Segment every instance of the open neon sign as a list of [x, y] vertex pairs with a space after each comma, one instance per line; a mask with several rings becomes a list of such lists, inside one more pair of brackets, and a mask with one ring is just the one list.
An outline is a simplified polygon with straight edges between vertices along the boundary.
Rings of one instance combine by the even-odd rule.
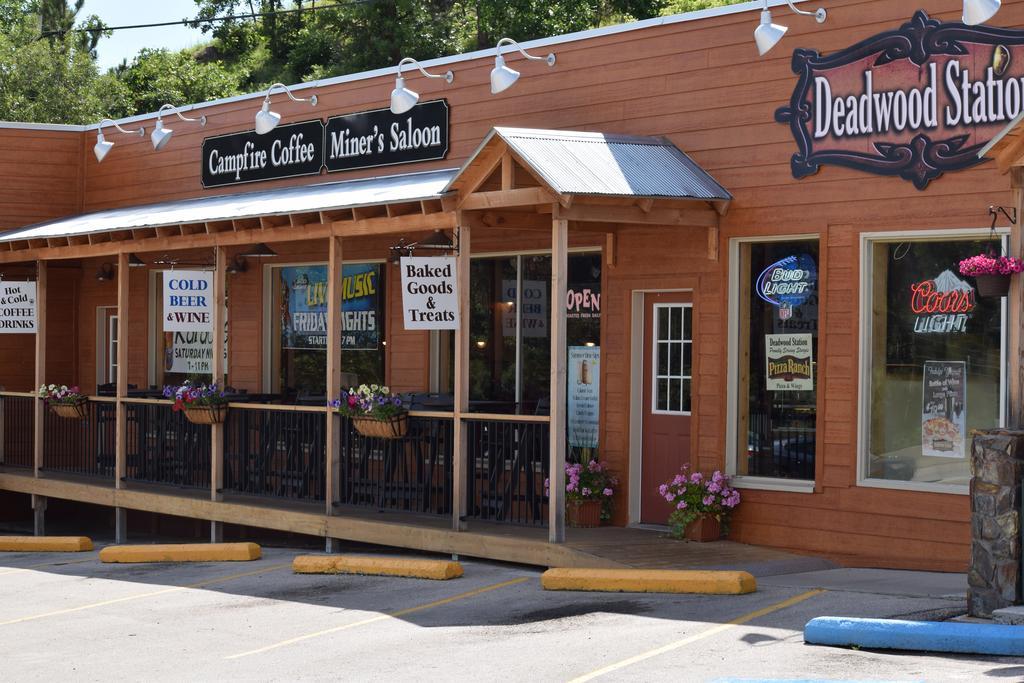
[[761, 272], [756, 282], [756, 291], [759, 297], [768, 303], [779, 308], [780, 316], [784, 321], [792, 315], [792, 309], [806, 302], [813, 293], [817, 275], [816, 264], [812, 256], [807, 254], [789, 256], [770, 265]]

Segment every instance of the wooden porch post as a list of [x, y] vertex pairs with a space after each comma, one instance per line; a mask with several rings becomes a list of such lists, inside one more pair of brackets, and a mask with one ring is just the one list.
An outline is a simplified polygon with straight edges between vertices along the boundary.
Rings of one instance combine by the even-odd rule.
[[[343, 296], [343, 252], [342, 237], [332, 235], [329, 239], [328, 285], [327, 298], [327, 350], [326, 369], [327, 375], [326, 390], [327, 400], [333, 400], [339, 396], [341, 388], [341, 360], [342, 318], [341, 311]], [[334, 507], [339, 501], [339, 494], [341, 459], [341, 418], [335, 411], [329, 409], [326, 422], [326, 454], [325, 515], [333, 515]], [[327, 552], [335, 552], [334, 539], [328, 537], [326, 543]]]
[[452, 525], [454, 530], [462, 531], [467, 528], [466, 521], [468, 498], [467, 478], [469, 469], [467, 431], [463, 423], [463, 414], [469, 411], [469, 358], [470, 302], [471, 230], [463, 219], [463, 214], [459, 210], [456, 221], [457, 241], [459, 249], [457, 257], [457, 285], [459, 300], [459, 319], [454, 341], [454, 432], [452, 510]]
[[[1024, 304], [1024, 278], [1016, 277], [1012, 279], [1007, 306], [1007, 317], [1008, 337], [1007, 342], [1008, 385], [1007, 427], [1016, 428], [1024, 427], [1024, 347], [1022, 343], [1024, 339], [1024, 316], [1021, 311]], [[1011, 229], [1007, 253], [1011, 256], [1020, 258], [1022, 254], [1022, 226], [1021, 222], [1024, 217], [1024, 166], [1015, 166], [1010, 169], [1011, 188], [1017, 215], [1017, 225], [1011, 225]]]
[[552, 287], [552, 301], [550, 317], [550, 457], [549, 490], [549, 542], [562, 544], [565, 540], [565, 473], [564, 469], [566, 440], [566, 310], [568, 231], [568, 221], [560, 218], [560, 207], [557, 203], [553, 207], [552, 236]]
[[[212, 303], [213, 307], [211, 340], [212, 344], [212, 355], [211, 368], [212, 382], [224, 389], [226, 369], [224, 360], [225, 336], [226, 270], [226, 252], [224, 247], [217, 246], [215, 250], [215, 268], [213, 282]], [[224, 424], [211, 424], [211, 501], [223, 501], [224, 473]], [[223, 542], [223, 524], [218, 521], [210, 521], [210, 539], [212, 543]]]
[[[129, 306], [129, 254], [121, 251], [118, 255], [117, 272], [117, 361], [115, 423], [115, 489], [122, 489], [127, 475], [126, 455], [127, 451], [127, 407], [124, 401], [127, 397], [128, 388]], [[115, 507], [115, 543], [123, 543], [126, 539], [127, 529], [126, 512], [124, 508]]]
[[[40, 259], [37, 263], [37, 289], [36, 296], [37, 318], [37, 328], [35, 342], [35, 389], [46, 383], [46, 330], [47, 308], [46, 304], [47, 294], [47, 262]], [[41, 398], [35, 402], [34, 421], [34, 476], [38, 477], [43, 464], [43, 454], [45, 403]]]

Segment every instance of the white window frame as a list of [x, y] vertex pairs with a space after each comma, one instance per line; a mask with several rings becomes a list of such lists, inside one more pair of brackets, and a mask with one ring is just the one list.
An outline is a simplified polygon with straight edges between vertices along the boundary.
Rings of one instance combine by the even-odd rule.
[[[727, 363], [727, 392], [726, 469], [733, 486], [740, 488], [813, 494], [816, 483], [814, 479], [803, 480], [743, 475], [737, 475], [738, 449], [737, 427], [738, 423], [738, 407], [739, 365], [738, 361], [740, 325], [739, 314], [740, 246], [747, 243], [818, 242], [819, 260], [822, 254], [820, 233], [798, 233], [778, 236], [756, 236], [729, 239], [729, 267]], [[816, 425], [821, 425], [820, 416], [816, 412]], [[819, 383], [821, 373], [814, 380]], [[816, 462], [820, 454], [816, 453]]]
[[115, 313], [107, 317], [107, 370], [108, 382], [117, 382], [117, 350], [116, 346], [120, 344], [120, 328], [119, 313]]
[[[650, 325], [652, 330], [651, 355], [651, 393], [648, 397], [651, 415], [680, 416], [692, 416], [692, 400], [693, 380], [692, 372], [693, 366], [693, 303], [674, 302], [670, 303], [653, 303]], [[682, 328], [683, 334], [681, 342], [683, 346], [680, 358], [680, 370], [682, 370], [682, 364], [686, 345], [689, 344], [691, 352], [690, 375], [679, 375], [678, 380], [690, 380], [690, 400], [691, 410], [683, 410], [677, 411], [657, 409], [657, 381], [662, 378], [677, 379], [671, 375], [662, 377], [657, 373], [658, 351], [658, 346], [661, 341], [658, 337], [658, 310], [671, 308], [690, 309], [691, 317], [689, 330], [685, 325], [685, 312], [683, 316]]]
[[[954, 229], [872, 232], [860, 234], [860, 310], [859, 319], [860, 337], [859, 341], [858, 420], [856, 479], [857, 486], [883, 489], [969, 495], [969, 485], [887, 480], [867, 477], [867, 471], [870, 425], [871, 369], [870, 364], [871, 334], [871, 302], [868, 287], [872, 273], [871, 249], [874, 244], [907, 241], [945, 241], [951, 239], [983, 239], [992, 233], [988, 227]], [[1007, 301], [1004, 297], [1001, 306], [1001, 324], [1003, 332], [1000, 343], [1000, 365], [1003, 369], [1000, 378], [1000, 427], [1006, 424], [1007, 334]], [[1006, 243], [1009, 233], [1008, 228], [997, 228], [994, 232]]]

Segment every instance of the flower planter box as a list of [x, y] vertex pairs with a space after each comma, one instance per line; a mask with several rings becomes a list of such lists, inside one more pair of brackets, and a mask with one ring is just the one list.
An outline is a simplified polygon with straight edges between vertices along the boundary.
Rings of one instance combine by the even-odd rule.
[[86, 418], [86, 402], [70, 404], [53, 403], [49, 404], [51, 412], [63, 418], [70, 419], [82, 420]]
[[979, 275], [975, 276], [978, 295], [984, 297], [1002, 297], [1008, 294], [1011, 281], [1011, 275]]
[[581, 501], [568, 501], [566, 507], [567, 517], [567, 521], [570, 527], [579, 528], [594, 528], [600, 526], [601, 520], [601, 501], [597, 500], [585, 500]]
[[225, 420], [228, 408], [226, 405], [216, 405], [212, 406], [205, 406], [185, 407], [183, 410], [187, 419], [194, 424], [208, 425], [217, 424], [222, 424]]
[[715, 517], [704, 517], [693, 522], [686, 527], [684, 535], [687, 540], [702, 542], [707, 542], [719, 540], [721, 536], [721, 524]]
[[358, 433], [366, 437], [371, 437], [387, 439], [395, 439], [404, 437], [408, 430], [408, 416], [405, 412], [383, 420], [370, 417], [355, 417], [351, 418], [354, 427]]

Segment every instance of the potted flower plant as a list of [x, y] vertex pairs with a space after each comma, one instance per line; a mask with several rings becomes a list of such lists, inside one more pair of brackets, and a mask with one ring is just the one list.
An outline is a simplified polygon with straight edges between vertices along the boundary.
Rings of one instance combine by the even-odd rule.
[[339, 399], [331, 401], [330, 405], [342, 416], [350, 418], [357, 432], [363, 436], [390, 439], [405, 437], [408, 429], [408, 412], [399, 396], [391, 393], [389, 387], [375, 384], [362, 386], [342, 391]]
[[195, 424], [220, 424], [224, 422], [227, 412], [228, 399], [224, 391], [220, 389], [216, 383], [210, 384], [201, 383], [195, 384], [190, 380], [186, 380], [181, 386], [165, 386], [163, 392], [164, 397], [174, 400], [173, 411], [184, 411], [186, 419]]
[[44, 384], [39, 387], [38, 394], [54, 414], [64, 418], [81, 420], [86, 417], [87, 396], [83, 394], [77, 386], [69, 387], [65, 385]]
[[1014, 257], [979, 254], [963, 260], [959, 264], [959, 271], [961, 275], [974, 277], [977, 284], [978, 295], [986, 297], [999, 297], [1008, 295], [1011, 276], [1024, 271], [1024, 261]]
[[[584, 463], [565, 463], [565, 482], [567, 522], [571, 527], [584, 528], [599, 527], [603, 519], [608, 521], [611, 517], [614, 489], [618, 482], [617, 478], [608, 471], [607, 464], [594, 458]], [[545, 480], [545, 494], [549, 489], [549, 480]]]
[[687, 464], [671, 481], [659, 486], [659, 492], [673, 507], [669, 520], [672, 537], [699, 541], [711, 541], [719, 539], [727, 529], [729, 513], [740, 503], [740, 493], [729, 486], [729, 478], [717, 470], [708, 478], [699, 472], [690, 472]]

